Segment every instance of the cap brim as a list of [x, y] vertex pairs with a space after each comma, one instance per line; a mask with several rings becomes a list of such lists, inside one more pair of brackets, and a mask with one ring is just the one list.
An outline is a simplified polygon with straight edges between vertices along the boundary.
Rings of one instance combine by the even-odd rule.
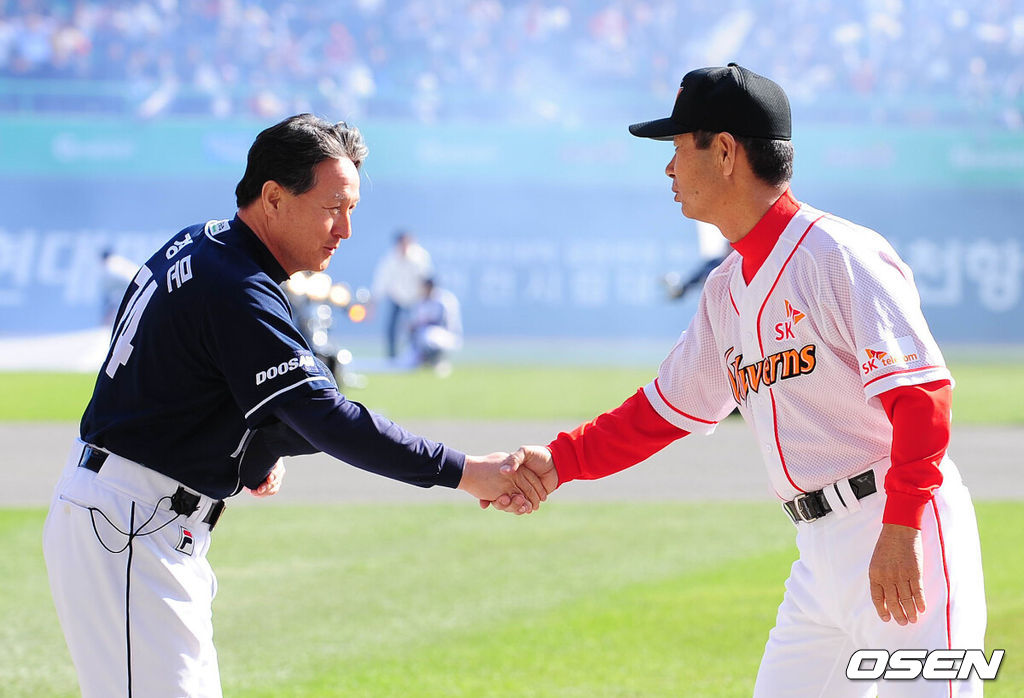
[[631, 134], [638, 137], [667, 141], [671, 140], [677, 135], [689, 132], [691, 131], [681, 126], [670, 118], [665, 118], [633, 124], [628, 127]]

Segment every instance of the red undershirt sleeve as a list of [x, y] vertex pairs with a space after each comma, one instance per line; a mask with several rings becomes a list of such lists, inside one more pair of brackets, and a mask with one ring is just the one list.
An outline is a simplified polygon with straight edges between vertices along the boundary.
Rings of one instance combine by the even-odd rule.
[[617, 408], [601, 415], [569, 432], [562, 432], [548, 445], [558, 476], [559, 485], [575, 479], [598, 479], [625, 469], [646, 459], [672, 442], [690, 433], [668, 422], [654, 410], [641, 388]]
[[933, 491], [943, 483], [939, 465], [949, 445], [952, 390], [949, 380], [939, 380], [919, 385], [903, 386], [882, 393], [878, 396], [893, 428], [891, 466], [885, 479], [886, 503], [883, 515], [883, 523], [898, 524], [920, 529], [924, 510], [933, 495]]

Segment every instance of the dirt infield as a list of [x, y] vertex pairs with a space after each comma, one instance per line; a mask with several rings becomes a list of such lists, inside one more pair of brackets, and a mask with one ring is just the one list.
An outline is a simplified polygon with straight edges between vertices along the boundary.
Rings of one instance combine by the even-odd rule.
[[[601, 481], [570, 483], [558, 493], [559, 498], [578, 500], [771, 500], [768, 482], [749, 429], [739, 420], [729, 419], [710, 437], [689, 436], [665, 449], [644, 463]], [[288, 473], [282, 492], [267, 503], [466, 501], [465, 494], [442, 488], [422, 490], [347, 467], [325, 455], [287, 459]], [[0, 440], [4, 443], [6, 487], [0, 488], [0, 506], [36, 506], [48, 503], [51, 492], [78, 428], [74, 423], [51, 424], [0, 424]], [[976, 499], [1024, 499], [1024, 479], [1020, 475], [1020, 453], [1024, 443], [1024, 427], [955, 427], [950, 452]], [[402, 426], [471, 453], [513, 449], [521, 443], [547, 443], [558, 431], [576, 426], [568, 422], [498, 422], [406, 420]], [[258, 502], [246, 495], [233, 498], [232, 505]]]

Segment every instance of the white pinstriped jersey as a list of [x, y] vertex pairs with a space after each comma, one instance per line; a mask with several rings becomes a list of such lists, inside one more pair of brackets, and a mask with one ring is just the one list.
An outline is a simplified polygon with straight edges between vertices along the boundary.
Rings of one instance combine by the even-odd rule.
[[695, 317], [662, 364], [657, 378], [643, 389], [652, 406], [666, 420], [687, 431], [706, 434], [737, 405], [754, 432], [776, 494], [784, 500], [853, 475], [890, 456], [892, 428], [876, 396], [893, 388], [951, 378], [924, 318], [911, 271], [884, 238], [873, 231], [802, 204], [749, 284], [743, 280], [741, 256], [734, 251], [708, 278]]

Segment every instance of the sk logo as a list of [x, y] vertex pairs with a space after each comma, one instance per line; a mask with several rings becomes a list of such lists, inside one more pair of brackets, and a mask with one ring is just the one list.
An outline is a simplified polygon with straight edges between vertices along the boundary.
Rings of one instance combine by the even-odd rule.
[[889, 357], [888, 352], [869, 349], [865, 349], [868, 359], [862, 366], [863, 371], [866, 374], [880, 367], [895, 364], [894, 360]]
[[876, 348], [864, 348], [868, 360], [861, 365], [863, 375], [868, 375], [877, 370], [894, 365], [906, 365], [918, 362], [922, 359], [912, 338], [908, 336], [892, 340], [888, 340], [875, 344]]
[[786, 321], [776, 324], [775, 329], [775, 337], [776, 341], [781, 341], [785, 339], [795, 339], [795, 335], [793, 332], [793, 326], [806, 317], [804, 313], [794, 308], [788, 299], [784, 300], [786, 315]]

